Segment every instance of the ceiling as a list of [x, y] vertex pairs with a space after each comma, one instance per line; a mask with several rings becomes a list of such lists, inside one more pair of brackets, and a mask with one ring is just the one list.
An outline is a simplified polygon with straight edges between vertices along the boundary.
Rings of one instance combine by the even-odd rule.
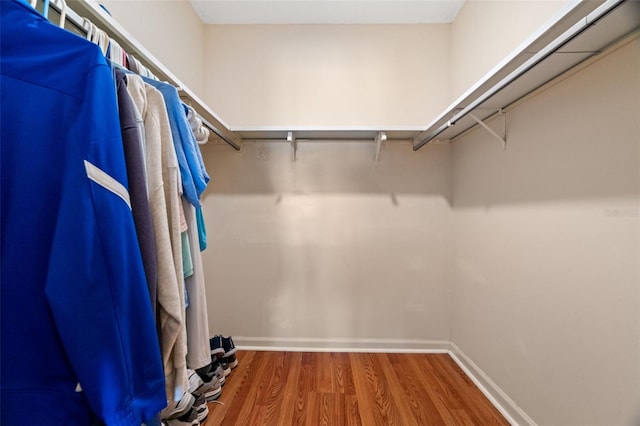
[[400, 24], [423, 23], [449, 23], [453, 21], [465, 0], [283, 0], [190, 0], [194, 9], [205, 24]]

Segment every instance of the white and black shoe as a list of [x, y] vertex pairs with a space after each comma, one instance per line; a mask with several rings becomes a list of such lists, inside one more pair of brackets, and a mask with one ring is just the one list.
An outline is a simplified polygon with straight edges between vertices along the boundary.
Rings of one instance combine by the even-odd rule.
[[211, 340], [209, 341], [210, 345], [210, 351], [212, 362], [219, 356], [225, 356], [225, 350], [223, 347], [223, 343], [222, 336], [217, 335], [209, 339]]
[[209, 413], [208, 405], [207, 404], [207, 400], [204, 394], [200, 394], [196, 399], [194, 403], [193, 408], [196, 412], [196, 417], [199, 422], [203, 422], [207, 417]]
[[204, 396], [207, 402], [210, 402], [218, 399], [222, 391], [222, 389], [219, 380], [214, 375], [209, 381], [205, 381], [194, 371], [190, 369], [189, 382], [189, 391], [196, 397]]
[[219, 381], [221, 386], [225, 386], [224, 385], [226, 381], [226, 376], [224, 370], [222, 366], [219, 362], [214, 363], [216, 364], [212, 364], [212, 366], [211, 370], [209, 374], [210, 376], [208, 377], [216, 377]]
[[238, 362], [237, 358], [235, 354], [233, 354], [227, 357], [223, 357], [222, 360], [224, 362], [232, 369], [234, 369], [238, 366]]
[[189, 392], [184, 392], [180, 400], [178, 401], [170, 401], [168, 406], [161, 412], [161, 418], [164, 420], [176, 419], [183, 416], [191, 410], [195, 401], [195, 397]]
[[222, 346], [224, 350], [224, 354], [223, 357], [226, 358], [230, 357], [236, 353], [237, 349], [234, 344], [233, 340], [231, 336], [226, 337], [222, 336], [218, 336], [221, 338], [222, 342]]
[[222, 370], [225, 377], [229, 376], [231, 373], [231, 369], [229, 365], [225, 362], [221, 360], [215, 360], [217, 361], [212, 364], [212, 368], [215, 369], [219, 368]]
[[195, 407], [192, 407], [189, 411], [179, 418], [162, 420], [168, 426], [200, 426], [200, 422], [198, 419], [198, 413]]

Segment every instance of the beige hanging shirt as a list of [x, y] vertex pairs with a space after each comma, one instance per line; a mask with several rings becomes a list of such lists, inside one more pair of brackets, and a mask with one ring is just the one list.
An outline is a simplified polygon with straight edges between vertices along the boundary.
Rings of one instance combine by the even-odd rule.
[[158, 263], [158, 308], [160, 328], [160, 342], [165, 374], [167, 398], [169, 402], [179, 400], [188, 386], [188, 380], [186, 368], [186, 321], [184, 303], [184, 288], [181, 252], [179, 179], [178, 165], [164, 99], [159, 91], [146, 83], [138, 76], [131, 74], [128, 78], [128, 90], [142, 115], [145, 127], [147, 179], [149, 188], [149, 198], [156, 243]]

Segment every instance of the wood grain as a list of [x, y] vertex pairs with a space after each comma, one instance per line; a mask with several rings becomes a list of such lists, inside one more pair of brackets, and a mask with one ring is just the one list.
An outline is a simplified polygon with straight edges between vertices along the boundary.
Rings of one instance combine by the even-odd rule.
[[506, 421], [447, 354], [397, 354], [268, 352], [240, 351], [237, 355], [239, 365], [228, 378], [218, 403], [209, 403], [210, 414], [202, 426], [233, 425], [340, 425], [483, 425], [509, 425]]

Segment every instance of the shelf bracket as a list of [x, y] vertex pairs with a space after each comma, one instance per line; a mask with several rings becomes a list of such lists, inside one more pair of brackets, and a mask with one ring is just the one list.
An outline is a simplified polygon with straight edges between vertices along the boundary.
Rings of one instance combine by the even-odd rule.
[[287, 140], [291, 145], [292, 162], [296, 162], [297, 152], [297, 141], [293, 132], [289, 131], [287, 135]]
[[476, 117], [473, 113], [468, 113], [469, 116], [488, 132], [502, 143], [503, 150], [506, 150], [506, 115], [501, 108], [498, 112], [502, 118], [503, 124], [503, 132], [502, 136], [500, 135], [492, 129], [485, 123], [481, 120]]
[[374, 160], [374, 164], [378, 164], [381, 152], [382, 147], [382, 143], [387, 140], [387, 136], [385, 132], [378, 132], [374, 140], [376, 144], [376, 148]]

